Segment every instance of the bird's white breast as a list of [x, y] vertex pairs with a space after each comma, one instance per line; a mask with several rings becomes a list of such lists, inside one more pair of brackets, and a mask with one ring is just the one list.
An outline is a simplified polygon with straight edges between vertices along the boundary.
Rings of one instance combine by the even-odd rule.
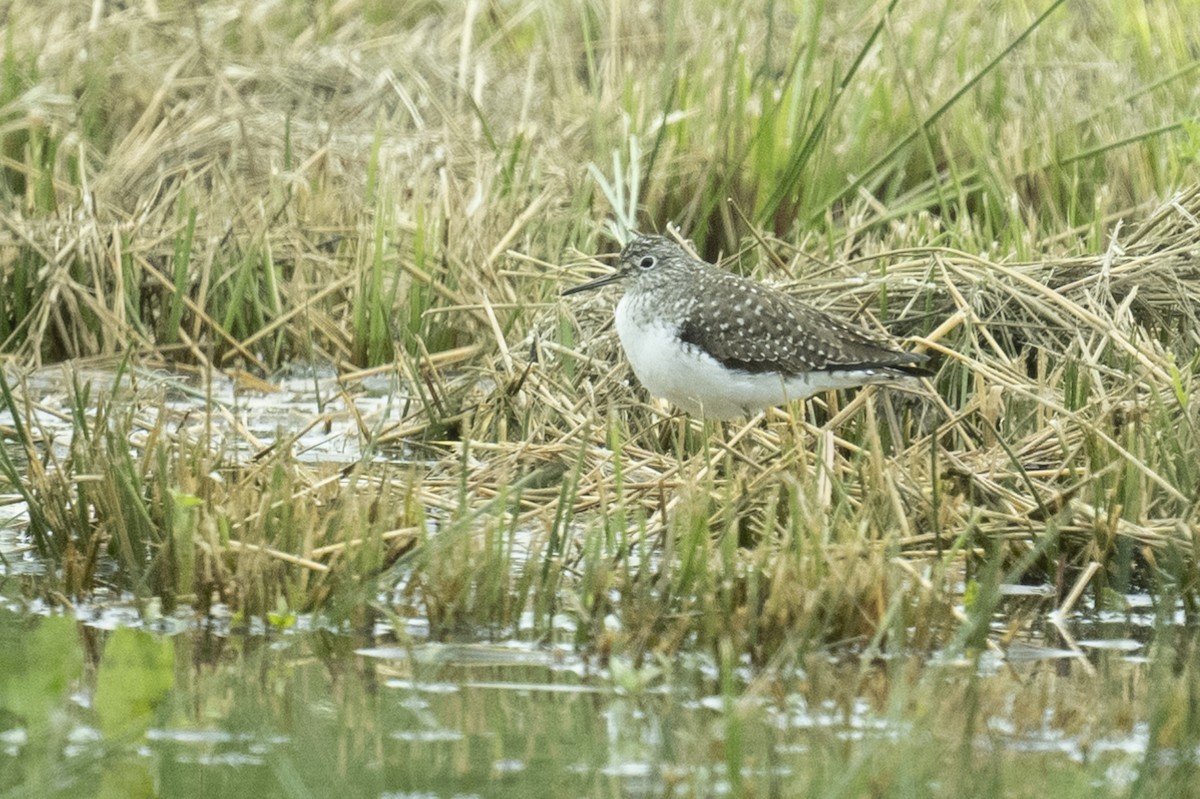
[[679, 326], [639, 306], [639, 301], [628, 294], [618, 302], [615, 315], [616, 329], [624, 350], [639, 381], [653, 395], [664, 398], [691, 414], [717, 419], [737, 418], [759, 409], [783, 404], [822, 391], [856, 386], [880, 376], [870, 370], [833, 373], [819, 372], [787, 377], [775, 372], [752, 373], [729, 369], [695, 345], [683, 343], [679, 337]]

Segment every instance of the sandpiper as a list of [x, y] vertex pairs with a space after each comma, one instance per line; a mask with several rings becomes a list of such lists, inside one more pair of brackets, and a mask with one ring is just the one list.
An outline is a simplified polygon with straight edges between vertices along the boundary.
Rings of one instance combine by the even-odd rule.
[[653, 395], [662, 397], [691, 414], [716, 419], [732, 419], [824, 391], [924, 375], [925, 355], [901, 351], [877, 340], [865, 330], [835, 318], [769, 286], [729, 272], [690, 256], [679, 244], [663, 236], [637, 235], [622, 249], [615, 273], [563, 291], [564, 296], [622, 281], [626, 289], [615, 310], [616, 330], [638, 380]]

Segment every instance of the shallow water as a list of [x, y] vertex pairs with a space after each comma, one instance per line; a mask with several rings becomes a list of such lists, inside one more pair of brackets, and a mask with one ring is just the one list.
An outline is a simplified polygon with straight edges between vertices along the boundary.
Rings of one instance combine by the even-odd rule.
[[[12, 597], [0, 611], [4, 686], [0, 725], [0, 782], [12, 796], [145, 795], [196, 796], [646, 796], [791, 795], [795, 789], [837, 796], [839, 786], [870, 784], [863, 758], [892, 762], [935, 793], [944, 769], [992, 763], [994, 785], [1036, 768], [1039, 780], [1070, 773], [1100, 793], [1122, 793], [1145, 765], [1152, 735], [1145, 718], [1081, 719], [1095, 696], [1118, 690], [1138, 692], [1154, 668], [1132, 635], [1087, 640], [1087, 657], [1033, 638], [1011, 644], [1005, 653], [924, 661], [900, 656], [870, 664], [821, 652], [779, 671], [732, 663], [724, 670], [708, 652], [643, 664], [586, 659], [573, 646], [515, 641], [435, 642], [422, 637], [419, 622], [398, 633], [382, 622], [367, 636], [320, 628], [313, 619], [301, 618], [288, 629], [244, 629], [220, 617], [201, 623], [182, 612], [147, 622], [126, 602], [81, 607], [73, 618]], [[1095, 636], [1115, 623], [1086, 612], [1073, 617], [1069, 627]], [[964, 717], [962, 697], [975, 696], [973, 725]], [[1130, 614], [1118, 632], [1137, 634], [1137, 621]]]
[[[364, 457], [362, 428], [376, 430], [402, 422], [410, 409], [393, 375], [380, 374], [357, 381], [352, 406], [337, 373], [330, 367], [309, 368], [297, 366], [266, 381], [241, 384], [218, 372], [199, 376], [138, 369], [129, 370], [119, 379], [108, 369], [52, 366], [22, 376], [21, 394], [31, 402], [27, 422], [38, 432], [40, 440], [49, 442], [61, 457], [73, 431], [69, 399], [76, 385], [87, 387], [92, 398], [109, 397], [118, 402], [138, 402], [138, 419], [144, 428], [156, 423], [159, 413], [165, 414], [167, 430], [184, 429], [196, 437], [203, 431], [228, 459], [247, 458], [284, 437], [296, 440], [290, 452], [301, 462], [355, 463]], [[0, 428], [14, 424], [11, 412], [0, 406]], [[15, 375], [5, 375], [10, 385], [19, 385]], [[374, 452], [376, 458], [383, 460], [390, 456]], [[14, 458], [22, 455], [13, 447]]]
[[[576, 647], [576, 620], [558, 616], [549, 639], [498, 638], [488, 630], [461, 631], [454, 641], [433, 640], [423, 617], [377, 618], [367, 632], [309, 617], [243, 621], [218, 608], [202, 619], [183, 607], [164, 617], [154, 604], [101, 593], [66, 614], [46, 601], [48, 569], [20, 533], [27, 521], [19, 501], [0, 500], [0, 796], [370, 796], [374, 797], [593, 796], [1125, 795], [1136, 785], [1189, 785], [1199, 756], [1194, 716], [1172, 717], [1172, 708], [1198, 693], [1187, 664], [1197, 640], [1183, 607], [1167, 607], [1145, 592], [1129, 594], [1099, 610], [1086, 605], [1059, 619], [1051, 586], [1004, 586], [988, 650], [960, 652], [890, 652], [865, 660], [854, 646], [799, 654], [773, 663], [722, 662], [721, 652], [692, 652], [635, 663], [605, 656], [595, 644]], [[197, 403], [222, 402], [263, 443], [323, 409], [331, 424], [305, 432], [304, 457], [328, 461], [361, 459], [355, 422], [335, 397], [321, 405], [302, 376], [282, 395], [251, 403], [223, 385], [200, 394], [168, 380], [163, 408], [182, 426]], [[371, 425], [395, 422], [404, 414], [382, 388], [362, 405]], [[52, 410], [55, 382], [47, 379], [39, 400]], [[38, 414], [53, 440], [54, 412]], [[377, 597], [379, 608], [394, 608], [386, 592]], [[1014, 634], [1014, 617], [1027, 620]]]

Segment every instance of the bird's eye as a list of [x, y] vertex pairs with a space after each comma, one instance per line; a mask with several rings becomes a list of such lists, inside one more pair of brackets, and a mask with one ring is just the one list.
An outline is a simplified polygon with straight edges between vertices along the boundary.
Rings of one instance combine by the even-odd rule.
[[645, 256], [640, 260], [638, 264], [641, 269], [646, 270], [653, 268], [656, 264], [656, 258], [653, 256]]

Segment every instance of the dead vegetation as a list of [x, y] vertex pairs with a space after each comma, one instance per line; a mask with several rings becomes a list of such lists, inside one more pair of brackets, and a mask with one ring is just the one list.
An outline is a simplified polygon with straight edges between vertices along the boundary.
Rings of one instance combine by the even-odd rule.
[[[955, 609], [962, 581], [1049, 581], [1061, 606], [1140, 580], [1196, 597], [1196, 365], [1200, 190], [1170, 191], [1156, 143], [1182, 104], [1163, 103], [1151, 126], [1111, 133], [1112, 117], [1088, 117], [1113, 141], [1141, 148], [1142, 161], [1100, 147], [1086, 164], [1121, 176], [1119, 193], [1080, 183], [1081, 156], [1048, 161], [1036, 119], [1001, 153], [973, 149], [1013, 116], [965, 92], [961, 138], [925, 142], [932, 165], [845, 151], [863, 119], [895, 119], [898, 134], [927, 130], [899, 98], [855, 86], [808, 162], [798, 161], [807, 109], [827, 95], [777, 100], [765, 73], [799, 93], [801, 60], [777, 65], [766, 31], [805, 54], [800, 19], [788, 31], [757, 20], [720, 47], [693, 25], [676, 40], [644, 35], [646, 12], [616, 3], [600, 37], [595, 14], [530, 5], [363, 19], [334, 7], [240, 15], [222, 2], [160, 12], [139, 3], [94, 18], [72, 4], [51, 4], [10, 17], [26, 44], [9, 52], [5, 176], [9, 208], [0, 212], [0, 339], [16, 423], [4, 432], [28, 465], [9, 457], [5, 478], [32, 508], [33, 539], [64, 563], [67, 594], [89, 589], [105, 556], [128, 570], [116, 586], [196, 603], [225, 602], [248, 614], [378, 601], [380, 574], [437, 627], [513, 624], [530, 612], [541, 635], [556, 611], [577, 616], [581, 640], [623, 620], [604, 646], [669, 651], [730, 636], [759, 658], [808, 641], [904, 639], [933, 649], [986, 622], [994, 603]], [[730, 265], [776, 280], [815, 304], [887, 329], [933, 355], [938, 374], [911, 394], [864, 389], [713, 430], [646, 405], [612, 337], [610, 298], [564, 303], [556, 294], [605, 244], [600, 230], [612, 214], [655, 226], [678, 219], [706, 253], [735, 252]], [[19, 376], [51, 361], [128, 356], [138, 366], [266, 378], [287, 361], [333, 363], [350, 399], [367, 376], [390, 371], [409, 394], [409, 415], [388, 430], [358, 419], [364, 449], [403, 447], [403, 468], [363, 461], [314, 471], [290, 458], [287, 435], [253, 462], [238, 461], [151, 396], [120, 394], [103, 412], [77, 399], [70, 457], [52, 456]], [[1193, 61], [1182, 60], [1155, 90], [1104, 73], [1096, 79], [1115, 96], [1175, 93]], [[817, 25], [869, 48], [871, 31], [837, 13]], [[813, 177], [777, 204], [764, 197], [796, 168]], [[1019, 63], [1004, 73], [1014, 102], [1037, 92]], [[877, 166], [848, 197], [844, 156]], [[645, 75], [635, 68], [670, 54], [680, 63]], [[762, 73], [737, 60], [761, 55]], [[739, 62], [745, 80], [724, 83]]]

